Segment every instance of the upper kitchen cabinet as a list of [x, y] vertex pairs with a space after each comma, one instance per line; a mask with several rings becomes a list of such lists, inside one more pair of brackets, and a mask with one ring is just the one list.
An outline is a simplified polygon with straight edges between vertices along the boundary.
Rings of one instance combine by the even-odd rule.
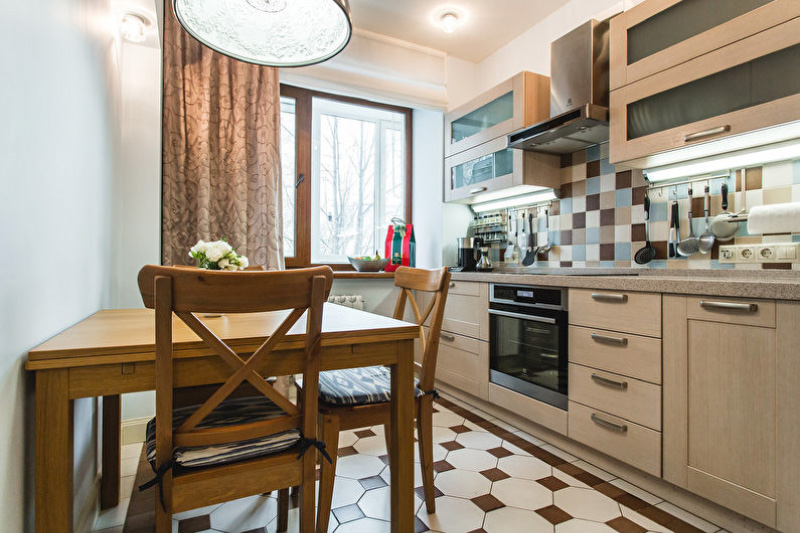
[[[636, 50], [637, 63], [645, 64], [658, 58], [657, 66], [647, 67], [655, 72], [645, 78], [640, 69], [634, 82], [626, 58], [631, 55], [631, 35], [612, 38], [612, 80], [626, 79], [627, 71], [627, 84], [610, 91], [610, 162], [634, 168], [649, 168], [665, 163], [685, 152], [676, 150], [728, 138], [787, 123], [800, 120], [800, 2], [776, 0], [740, 16], [663, 50], [665, 38], [654, 38], [660, 45]], [[738, 34], [725, 34], [725, 39], [735, 41], [692, 58], [685, 57], [688, 51], [672, 54], [673, 49], [684, 50], [684, 43], [705, 43], [703, 36], [715, 36], [725, 29], [742, 28]], [[690, 0], [671, 2], [652, 0], [638, 6], [651, 11], [653, 5], [672, 5], [671, 9], [698, 4], [724, 4], [713, 17], [732, 16], [726, 2]], [[612, 28], [618, 28], [641, 10], [637, 8], [612, 20]], [[780, 17], [792, 19], [770, 27], [764, 19], [783, 8]], [[717, 141], [713, 149], [719, 153], [732, 149]], [[760, 2], [731, 1], [729, 7], [755, 4]], [[673, 30], [680, 33], [685, 30], [678, 23]], [[757, 23], [768, 27], [756, 33]], [[750, 25], [743, 22], [752, 19]]]
[[502, 136], [452, 156], [445, 158], [445, 173], [444, 198], [446, 202], [457, 201], [467, 201], [476, 195], [503, 190], [512, 195], [512, 191], [527, 192], [520, 186], [533, 186], [528, 191], [550, 188], [559, 189], [561, 179], [560, 156], [525, 152], [508, 148], [506, 136]]
[[445, 122], [445, 156], [451, 156], [545, 119], [549, 118], [550, 82], [548, 77], [529, 72], [522, 72], [447, 114]]
[[755, 34], [799, 16], [797, 0], [649, 0], [614, 18], [611, 22], [611, 89], [614, 90]]

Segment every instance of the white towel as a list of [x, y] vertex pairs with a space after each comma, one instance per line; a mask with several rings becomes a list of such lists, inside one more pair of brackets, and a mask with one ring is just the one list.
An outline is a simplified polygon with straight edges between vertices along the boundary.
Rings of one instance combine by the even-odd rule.
[[748, 217], [748, 233], [753, 234], [771, 234], [800, 232], [800, 202], [792, 202], [790, 203], [776, 204], [764, 206], [753, 207], [750, 211]]

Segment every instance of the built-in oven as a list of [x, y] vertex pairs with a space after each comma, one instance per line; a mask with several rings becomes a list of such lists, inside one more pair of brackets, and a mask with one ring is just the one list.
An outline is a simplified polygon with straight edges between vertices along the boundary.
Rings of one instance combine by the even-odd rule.
[[568, 405], [568, 329], [567, 290], [559, 288], [498, 284], [490, 284], [490, 382], [566, 410]]

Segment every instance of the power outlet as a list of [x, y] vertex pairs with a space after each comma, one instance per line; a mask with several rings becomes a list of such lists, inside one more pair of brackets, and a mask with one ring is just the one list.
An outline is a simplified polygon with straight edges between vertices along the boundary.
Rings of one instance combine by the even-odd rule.
[[776, 262], [778, 259], [778, 255], [777, 246], [773, 244], [774, 245], [761, 245], [757, 247], [757, 261], [762, 263], [771, 262]]
[[752, 263], [757, 261], [757, 254], [755, 246], [747, 245], [740, 245], [736, 247], [737, 251], [737, 262], [744, 263]]
[[732, 245], [726, 246], [720, 246], [719, 253], [719, 263], [735, 263], [737, 259], [737, 247]]

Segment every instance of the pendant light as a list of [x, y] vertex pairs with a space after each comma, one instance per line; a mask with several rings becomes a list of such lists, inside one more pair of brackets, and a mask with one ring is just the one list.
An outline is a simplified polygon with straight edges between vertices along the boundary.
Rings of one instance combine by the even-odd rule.
[[173, 0], [174, 11], [179, 22], [188, 33], [205, 45], [223, 54], [245, 62], [276, 67], [294, 67], [311, 65], [328, 60], [343, 50], [348, 43], [352, 33], [348, 0]]

